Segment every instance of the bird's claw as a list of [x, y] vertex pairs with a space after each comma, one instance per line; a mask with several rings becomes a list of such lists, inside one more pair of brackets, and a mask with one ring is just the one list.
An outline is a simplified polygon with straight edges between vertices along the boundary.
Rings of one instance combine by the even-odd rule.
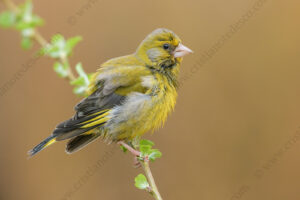
[[130, 152], [134, 155], [134, 167], [137, 168], [141, 167], [141, 162], [139, 161], [148, 162], [149, 162], [149, 156], [147, 155], [143, 156], [140, 152], [130, 146], [126, 143], [122, 141], [119, 141], [118, 144], [123, 146], [124, 147]]
[[137, 168], [141, 167], [142, 166], [140, 161], [145, 162], [149, 162], [149, 156], [147, 155], [145, 156], [140, 157], [142, 156], [135, 156], [134, 159], [134, 167]]
[[139, 161], [139, 157], [135, 156], [134, 159], [133, 167], [136, 168], [140, 168], [141, 166], [141, 162]]

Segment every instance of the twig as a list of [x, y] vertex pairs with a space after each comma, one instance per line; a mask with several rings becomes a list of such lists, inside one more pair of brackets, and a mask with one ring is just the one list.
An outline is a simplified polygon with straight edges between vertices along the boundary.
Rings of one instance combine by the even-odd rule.
[[[151, 171], [148, 157], [146, 157], [139, 161], [142, 166], [147, 178], [148, 182], [150, 186], [149, 190], [148, 192], [157, 200], [162, 200], [162, 198], [159, 192], [157, 187], [153, 176]], [[139, 139], [136, 138], [136, 140], [134, 140], [132, 144], [134, 148], [134, 150], [139, 148]], [[128, 147], [131, 148], [131, 147], [125, 144], [125, 145], [126, 146], [122, 145], [126, 148]]]
[[16, 13], [20, 12], [19, 11], [18, 7], [11, 1], [9, 0], [2, 0], [3, 2], [7, 7], [9, 9]]
[[151, 187], [150, 190], [150, 195], [151, 193], [153, 197], [157, 200], [162, 200], [162, 198], [159, 192], [157, 187], [153, 176], [150, 168], [149, 161], [150, 160], [146, 160], [145, 162], [141, 161], [142, 166], [144, 170], [150, 186]]
[[[159, 192], [157, 187], [153, 176], [151, 171], [149, 163], [149, 159], [147, 158], [142, 158], [144, 159], [139, 161], [141, 164], [143, 168], [150, 186], [149, 190], [148, 192], [157, 200], [162, 200], [162, 198]], [[122, 141], [117, 142], [129, 151], [135, 156], [140, 156], [141, 154], [140, 152], [136, 150], [138, 147], [138, 145], [137, 144], [133, 144], [134, 148], [133, 148], [129, 145], [126, 143]]]
[[[47, 41], [38, 31], [39, 30], [33, 29], [33, 31], [32, 38], [43, 48], [47, 48], [48, 45], [50, 45]], [[20, 12], [18, 7], [10, 0], [2, 0], [2, 1], [6, 6], [6, 7], [17, 15]], [[76, 80], [75, 79], [75, 77], [70, 67], [68, 69], [68, 74], [66, 78], [70, 81]], [[67, 58], [61, 56], [58, 58], [60, 62], [64, 64], [68, 64], [68, 62]]]

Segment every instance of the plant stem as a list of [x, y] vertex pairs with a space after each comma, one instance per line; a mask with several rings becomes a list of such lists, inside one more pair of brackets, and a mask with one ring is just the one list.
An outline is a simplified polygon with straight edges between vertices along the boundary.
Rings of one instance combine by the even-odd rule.
[[19, 11], [18, 7], [11, 1], [9, 0], [2, 0], [3, 2], [7, 7], [9, 9], [16, 13], [20, 12]]
[[61, 57], [60, 59], [62, 63], [68, 66], [67, 71], [68, 69], [68, 78], [71, 82], [72, 81], [76, 79], [72, 71], [69, 63], [67, 58], [65, 57]]
[[[150, 189], [149, 193], [157, 200], [162, 200], [162, 198], [159, 192], [157, 187], [153, 176], [150, 168], [149, 159], [145, 159], [144, 157], [144, 160], [138, 162], [142, 163], [141, 164], [146, 175], [149, 185], [150, 185]], [[139, 148], [139, 144], [140, 138], [135, 138], [132, 143], [132, 144], [135, 150]], [[122, 145], [126, 148], [127, 148], [128, 144], [127, 146]]]
[[34, 30], [33, 38], [43, 47], [46, 47], [49, 43], [45, 40], [47, 39], [44, 39], [40, 33], [36, 30]]
[[150, 192], [154, 197], [157, 200], [162, 200], [162, 198], [159, 192], [157, 187], [153, 176], [150, 168], [149, 161], [141, 161], [142, 166], [144, 170], [150, 186], [151, 187], [151, 191]]
[[[33, 33], [32, 37], [42, 48], [46, 48], [49, 44], [50, 45], [47, 41], [38, 31], [39, 30], [33, 29]], [[10, 0], [2, 0], [2, 1], [6, 6], [6, 7], [17, 15], [19, 12], [19, 8]], [[70, 81], [72, 81], [76, 79], [70, 67], [68, 67], [68, 76], [66, 78]], [[61, 63], [68, 63], [68, 62], [67, 58], [61, 56], [58, 58]]]

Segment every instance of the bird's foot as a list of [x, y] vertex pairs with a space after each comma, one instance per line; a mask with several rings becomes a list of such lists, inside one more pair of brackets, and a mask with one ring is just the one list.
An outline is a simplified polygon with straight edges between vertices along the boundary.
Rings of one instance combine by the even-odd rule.
[[129, 145], [123, 141], [120, 141], [116, 144], [122, 145], [124, 147], [135, 156], [138, 157], [140, 157], [141, 153]]
[[131, 153], [134, 155], [134, 167], [138, 168], [141, 167], [141, 162], [139, 161], [149, 162], [149, 157], [147, 156], [143, 156], [142, 157], [141, 152], [140, 152], [129, 145], [123, 141], [119, 141], [117, 144], [121, 145], [125, 148]]
[[136, 168], [140, 168], [142, 166], [140, 161], [139, 158], [140, 157], [135, 156], [134, 158], [133, 167]]
[[149, 162], [149, 157], [148, 156], [140, 157], [142, 156], [137, 157], [139, 156], [135, 156], [134, 159], [134, 167], [136, 168], [140, 168], [142, 165], [143, 164], [139, 161], [148, 162]]

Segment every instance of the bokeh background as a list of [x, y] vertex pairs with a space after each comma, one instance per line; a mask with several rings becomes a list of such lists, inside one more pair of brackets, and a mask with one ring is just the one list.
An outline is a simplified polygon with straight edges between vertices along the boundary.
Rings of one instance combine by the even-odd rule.
[[[152, 135], [146, 134], [163, 153], [163, 157], [152, 165], [153, 172], [162, 195], [164, 199], [173, 200], [190, 199], [221, 200], [266, 200], [299, 199], [300, 171], [300, 128], [300, 63], [299, 59], [300, 41], [300, 2], [295, 0], [284, 1], [274, 0], [246, 0], [242, 1], [230, 0], [186, 0], [142, 1], [138, 0], [120, 1], [97, 0], [59, 1], [34, 0], [35, 12], [46, 20], [46, 25], [39, 30], [47, 39], [57, 32], [69, 37], [81, 34], [84, 39], [76, 48], [71, 60], [72, 66], [80, 61], [87, 72], [94, 72], [100, 64], [110, 58], [132, 53], [144, 37], [159, 26], [171, 29], [179, 35], [187, 46], [194, 50], [194, 54], [185, 58], [181, 69], [181, 84], [178, 101], [175, 112], [170, 116], [164, 128]], [[52, 146], [32, 159], [27, 159], [26, 152], [50, 134], [57, 123], [70, 117], [73, 113], [73, 106], [81, 99], [72, 94], [72, 87], [64, 80], [59, 78], [52, 69], [53, 61], [49, 58], [40, 59], [15, 81], [11, 81], [26, 62], [33, 57], [34, 51], [23, 51], [20, 47], [20, 36], [16, 31], [0, 29], [0, 87], [10, 82], [9, 89], [0, 98], [0, 200], [36, 200], [129, 199], [152, 199], [147, 193], [134, 187], [134, 177], [142, 170], [132, 168], [132, 157], [121, 152], [116, 145], [107, 146], [99, 140], [73, 155], [64, 154], [64, 142]], [[4, 5], [0, 2], [0, 11], [5, 10]]]

